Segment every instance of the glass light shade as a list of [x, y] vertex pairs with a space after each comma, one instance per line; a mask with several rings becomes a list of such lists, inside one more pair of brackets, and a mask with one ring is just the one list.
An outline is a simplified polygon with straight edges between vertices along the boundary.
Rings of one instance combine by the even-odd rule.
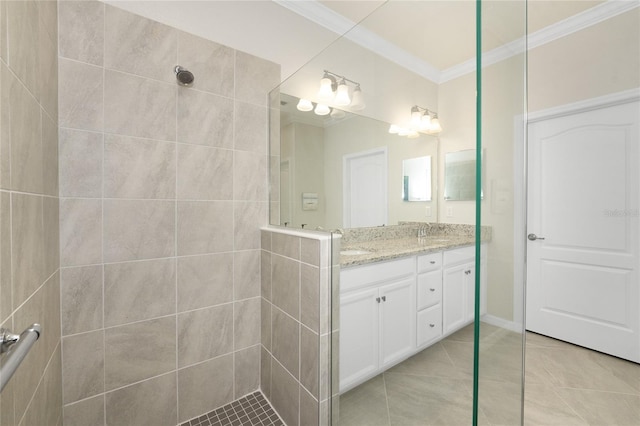
[[411, 130], [407, 136], [407, 137], [411, 139], [420, 137], [419, 136], [419, 133], [417, 131], [413, 130], [412, 131]]
[[350, 109], [356, 111], [363, 110], [366, 106], [362, 92], [360, 88], [360, 86], [356, 86], [356, 87], [353, 92], [351, 101], [350, 105]]
[[313, 109], [313, 105], [311, 101], [306, 99], [301, 98], [298, 103], [296, 108], [300, 111], [310, 111]]
[[328, 102], [332, 101], [334, 97], [334, 93], [332, 89], [332, 83], [333, 83], [331, 79], [327, 77], [321, 79], [320, 84], [320, 88], [317, 97], [318, 100], [324, 102]]
[[351, 100], [349, 96], [349, 92], [348, 87], [343, 80], [338, 86], [336, 96], [334, 102], [335, 105], [341, 106], [345, 106], [351, 104]]
[[388, 133], [393, 134], [398, 134], [400, 129], [397, 125], [393, 124], [391, 124], [389, 128]]
[[412, 131], [406, 128], [399, 128], [398, 135], [401, 136], [408, 136], [411, 132]]
[[442, 131], [442, 127], [441, 126], [438, 118], [433, 118], [431, 121], [431, 125], [429, 131], [431, 133], [438, 133]]
[[422, 117], [420, 121], [420, 125], [419, 126], [420, 130], [426, 131], [430, 130], [431, 126], [431, 116], [427, 113], [422, 116]]
[[318, 103], [314, 111], [316, 115], [322, 116], [326, 115], [330, 113], [330, 108], [326, 105]]
[[339, 109], [333, 108], [331, 111], [330, 116], [335, 119], [340, 119], [345, 117], [346, 115], [347, 114], [343, 111]]
[[411, 111], [411, 119], [410, 123], [413, 128], [419, 128], [421, 122], [422, 114], [418, 109], [417, 107], [413, 107]]

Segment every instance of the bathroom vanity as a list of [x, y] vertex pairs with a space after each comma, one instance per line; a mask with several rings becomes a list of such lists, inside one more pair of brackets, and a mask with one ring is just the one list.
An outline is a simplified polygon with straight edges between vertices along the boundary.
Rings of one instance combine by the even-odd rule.
[[[341, 257], [340, 290], [340, 393], [345, 392], [433, 344], [474, 321], [475, 261], [474, 237], [466, 235], [439, 236], [386, 239], [344, 244]], [[481, 314], [486, 312], [485, 292], [486, 286], [486, 242], [482, 243], [481, 255]]]

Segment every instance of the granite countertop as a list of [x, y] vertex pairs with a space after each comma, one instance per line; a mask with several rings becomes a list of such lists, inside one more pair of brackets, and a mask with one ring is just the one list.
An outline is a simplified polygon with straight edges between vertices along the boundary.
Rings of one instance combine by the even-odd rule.
[[[341, 248], [340, 265], [343, 267], [349, 267], [404, 257], [419, 254], [424, 254], [466, 246], [475, 244], [475, 237], [471, 235], [434, 235], [425, 237], [409, 237], [393, 239], [351, 242], [353, 243], [343, 244]], [[364, 251], [369, 253], [357, 254], [342, 254], [346, 251], [355, 251], [353, 250]]]

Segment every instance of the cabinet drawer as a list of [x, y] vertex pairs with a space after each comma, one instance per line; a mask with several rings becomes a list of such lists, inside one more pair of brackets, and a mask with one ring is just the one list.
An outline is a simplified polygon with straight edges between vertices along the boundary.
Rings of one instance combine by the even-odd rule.
[[415, 274], [415, 256], [412, 257], [384, 262], [380, 262], [368, 265], [354, 267], [341, 270], [340, 277], [340, 293], [395, 279], [413, 275]]
[[420, 347], [438, 338], [442, 335], [442, 318], [441, 305], [439, 305], [420, 311], [417, 315], [417, 346]]
[[442, 298], [442, 274], [441, 270], [440, 270], [419, 274], [417, 280], [417, 311], [440, 303]]
[[444, 266], [449, 266], [458, 264], [462, 263], [473, 262], [475, 259], [475, 246], [469, 246], [446, 251], [444, 253], [444, 261], [443, 259]]
[[442, 252], [438, 252], [430, 254], [418, 256], [417, 260], [418, 264], [418, 273], [431, 271], [442, 268]]

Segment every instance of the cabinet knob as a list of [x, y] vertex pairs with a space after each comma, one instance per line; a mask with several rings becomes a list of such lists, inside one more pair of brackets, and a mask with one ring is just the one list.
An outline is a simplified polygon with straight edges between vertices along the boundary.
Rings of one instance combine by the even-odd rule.
[[431, 292], [435, 292], [435, 288], [431, 288], [429, 289]]
[[381, 301], [380, 297], [376, 297], [376, 300], [379, 304]]
[[382, 301], [385, 302], [386, 300], [386, 296], [382, 296]]
[[435, 326], [435, 324], [431, 323], [428, 325], [432, 328], [436, 327]]
[[430, 264], [434, 264], [437, 262], [433, 260], [432, 261], [431, 259]]

